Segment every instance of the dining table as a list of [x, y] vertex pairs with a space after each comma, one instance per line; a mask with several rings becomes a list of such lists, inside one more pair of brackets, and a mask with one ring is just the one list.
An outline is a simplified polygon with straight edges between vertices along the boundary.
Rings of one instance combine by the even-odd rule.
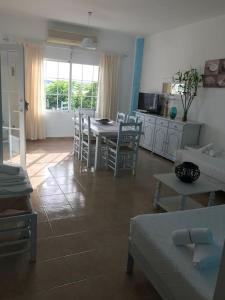
[[119, 124], [114, 121], [111, 121], [105, 124], [103, 124], [96, 119], [94, 118], [90, 118], [90, 128], [92, 132], [92, 133], [96, 138], [95, 158], [94, 165], [94, 169], [97, 170], [100, 168], [101, 164], [101, 156], [100, 158], [101, 152], [101, 147], [102, 137], [117, 136], [119, 131]]

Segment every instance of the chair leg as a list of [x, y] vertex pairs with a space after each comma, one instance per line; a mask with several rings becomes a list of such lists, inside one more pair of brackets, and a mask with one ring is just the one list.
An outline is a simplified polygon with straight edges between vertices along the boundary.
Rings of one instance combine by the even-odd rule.
[[83, 158], [83, 142], [81, 142], [81, 146], [80, 155], [80, 159], [82, 162]]
[[115, 178], [118, 174], [118, 157], [116, 157], [115, 162], [114, 176]]
[[90, 167], [91, 163], [90, 165], [91, 155], [91, 147], [89, 142], [88, 144], [87, 158], [87, 167], [90, 168]]
[[81, 151], [82, 144], [81, 139], [81, 135], [79, 139], [78, 152], [78, 159], [81, 160], [81, 154], [82, 156]]
[[136, 174], [136, 169], [137, 159], [137, 155], [135, 155], [133, 161], [133, 168], [132, 173], [134, 177]]
[[73, 153], [71, 154], [75, 155], [75, 140], [74, 138], [73, 145]]
[[79, 140], [78, 151], [78, 159], [81, 160], [81, 143]]

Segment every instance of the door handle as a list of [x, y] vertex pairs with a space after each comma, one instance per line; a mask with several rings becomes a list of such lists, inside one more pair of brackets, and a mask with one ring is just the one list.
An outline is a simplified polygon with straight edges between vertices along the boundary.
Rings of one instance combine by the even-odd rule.
[[24, 99], [20, 99], [19, 104], [19, 111], [21, 112], [28, 111], [29, 102], [28, 102]]
[[24, 101], [25, 111], [28, 111], [29, 109], [29, 102], [25, 100]]

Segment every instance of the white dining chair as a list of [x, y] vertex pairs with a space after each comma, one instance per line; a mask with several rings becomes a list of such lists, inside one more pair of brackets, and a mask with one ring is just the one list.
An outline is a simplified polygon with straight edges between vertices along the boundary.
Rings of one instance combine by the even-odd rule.
[[114, 176], [117, 176], [120, 169], [126, 170], [127, 169], [132, 170], [132, 174], [135, 175], [136, 171], [136, 167], [138, 154], [139, 144], [142, 128], [142, 123], [125, 123], [121, 122], [119, 127], [119, 131], [118, 135], [117, 142], [110, 140], [107, 141], [107, 147], [108, 151], [107, 156], [107, 167], [111, 168], [114, 172]]
[[94, 157], [94, 153], [96, 141], [94, 137], [92, 136], [90, 126], [90, 116], [85, 115], [81, 115], [81, 160], [83, 160], [87, 161], [87, 166], [88, 168], [91, 167], [93, 158]]
[[[95, 157], [96, 143], [96, 139], [93, 135], [91, 131], [91, 123], [90, 116], [85, 115], [81, 115], [81, 160], [83, 160], [87, 161], [87, 167], [89, 168], [93, 166], [94, 164]], [[107, 157], [106, 153], [107, 149], [105, 141], [101, 141], [100, 149], [101, 155], [101, 165], [102, 167], [106, 165], [106, 157]]]
[[[121, 122], [125, 123], [127, 119], [127, 115], [125, 113], [119, 112], [117, 114], [116, 123], [121, 123]], [[105, 137], [105, 138], [106, 143], [108, 139], [116, 143], [117, 141], [117, 135], [113, 136]]]
[[74, 124], [74, 133], [73, 150], [73, 154], [76, 154], [77, 152], [78, 158], [79, 159], [81, 159], [81, 116], [83, 115], [93, 117], [95, 117], [95, 109], [89, 108], [84, 108], [78, 107], [74, 112], [74, 118], [73, 116]]

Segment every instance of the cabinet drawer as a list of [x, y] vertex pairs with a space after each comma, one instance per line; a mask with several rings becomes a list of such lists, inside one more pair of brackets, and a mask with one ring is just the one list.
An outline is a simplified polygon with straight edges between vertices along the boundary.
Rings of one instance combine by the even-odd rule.
[[168, 123], [169, 123], [167, 120], [161, 119], [160, 118], [156, 120], [156, 125], [166, 127], [168, 127]]
[[150, 123], [155, 124], [156, 120], [156, 118], [151, 116], [145, 116], [145, 122], [146, 122]]
[[175, 122], [169, 122], [169, 128], [181, 131], [183, 130], [183, 125]]

